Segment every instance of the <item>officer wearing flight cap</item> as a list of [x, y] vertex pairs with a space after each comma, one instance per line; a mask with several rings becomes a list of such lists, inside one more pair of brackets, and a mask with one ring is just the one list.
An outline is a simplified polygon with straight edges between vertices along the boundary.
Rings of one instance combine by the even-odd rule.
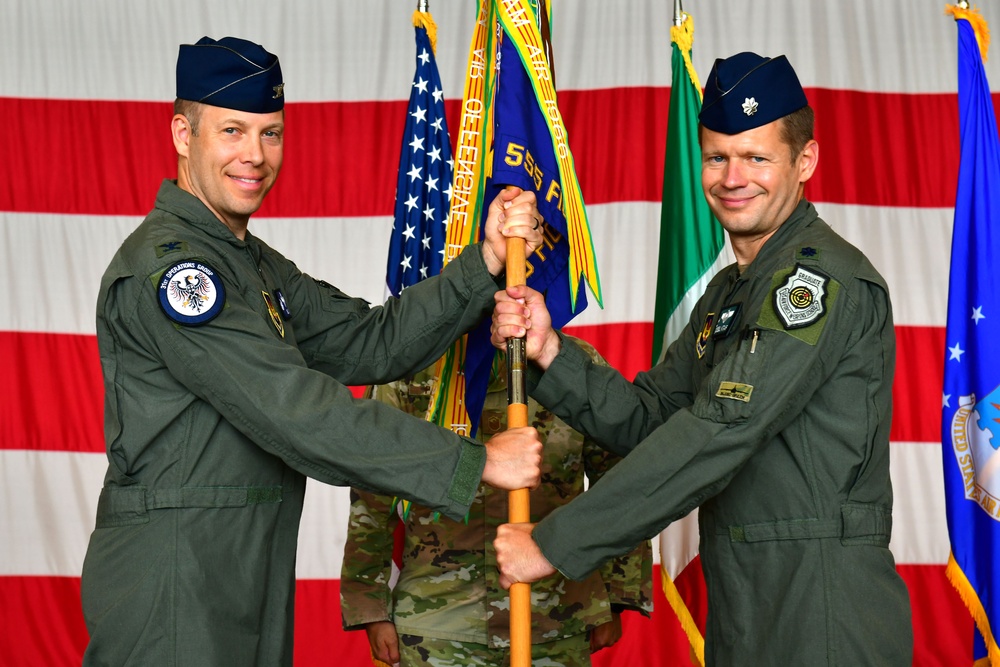
[[282, 165], [284, 85], [278, 59], [255, 43], [233, 38], [207, 39], [181, 47], [177, 63], [177, 100], [170, 128], [178, 157], [178, 180], [164, 180], [151, 213], [123, 243], [103, 276], [97, 307], [98, 342], [105, 384], [107, 471], [82, 575], [82, 603], [90, 639], [84, 665], [291, 665], [295, 554], [306, 475], [330, 484], [359, 486], [412, 498], [458, 520], [466, 515], [481, 480], [507, 489], [538, 485], [541, 445], [533, 428], [516, 429], [481, 445], [373, 401], [355, 402], [345, 385], [389, 382], [428, 365], [454, 340], [489, 313], [505, 257], [505, 236], [525, 237], [530, 252], [541, 242], [533, 193], [502, 192], [490, 207], [486, 242], [466, 249], [441, 275], [423, 281], [383, 307], [373, 307], [305, 274], [246, 229]]
[[817, 166], [818, 146], [813, 137], [813, 113], [788, 59], [742, 53], [716, 62], [708, 79], [701, 114], [702, 186], [710, 208], [728, 233], [737, 261], [716, 275], [695, 307], [687, 327], [656, 366], [629, 382], [614, 370], [594, 365], [573, 343], [551, 329], [541, 294], [521, 288], [499, 293], [493, 326], [495, 344], [527, 329], [531, 395], [567, 422], [625, 457], [598, 485], [534, 525], [501, 525], [495, 545], [504, 584], [534, 580], [555, 570], [579, 579], [605, 561], [699, 507], [700, 551], [709, 600], [705, 653], [708, 665], [909, 666], [913, 657], [909, 599], [888, 547], [892, 520], [889, 443], [895, 341], [888, 286], [862, 253], [833, 232], [804, 197], [804, 186]]

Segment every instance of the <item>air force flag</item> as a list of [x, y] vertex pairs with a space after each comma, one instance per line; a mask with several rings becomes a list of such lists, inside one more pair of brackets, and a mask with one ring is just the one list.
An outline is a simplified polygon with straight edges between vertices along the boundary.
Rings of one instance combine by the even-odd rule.
[[[942, 440], [947, 521], [952, 553], [946, 572], [976, 621], [992, 664], [1000, 664], [1000, 655], [993, 630], [1000, 620], [1000, 454], [1000, 303], [1000, 275], [995, 268], [1000, 257], [1000, 144], [991, 96], [973, 26], [983, 22], [967, 10], [952, 8], [958, 28], [960, 164], [956, 199], [950, 273], [943, 398]], [[983, 655], [980, 643], [976, 657]]]

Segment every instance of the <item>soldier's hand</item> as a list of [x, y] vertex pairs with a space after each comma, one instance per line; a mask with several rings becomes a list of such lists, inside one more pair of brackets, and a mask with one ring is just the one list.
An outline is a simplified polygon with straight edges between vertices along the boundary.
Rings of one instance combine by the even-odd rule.
[[539, 485], [541, 476], [542, 444], [535, 429], [531, 427], [512, 428], [495, 435], [486, 443], [487, 455], [486, 463], [482, 476], [482, 481], [498, 489], [509, 490], [524, 488], [534, 489]]
[[614, 645], [622, 636], [621, 616], [619, 612], [612, 612], [612, 620], [596, 627], [591, 630], [589, 638], [590, 642], [590, 652], [595, 653], [600, 650]]
[[399, 663], [400, 658], [398, 644], [398, 636], [394, 624], [390, 621], [379, 621], [366, 624], [365, 628], [373, 657], [389, 665], [394, 665]]
[[545, 371], [561, 349], [561, 340], [552, 326], [551, 317], [541, 293], [524, 285], [509, 287], [495, 294], [495, 307], [491, 324], [491, 344], [500, 349], [505, 349], [507, 338], [526, 336], [525, 349], [527, 357]]
[[537, 208], [535, 193], [511, 186], [501, 191], [489, 207], [485, 230], [486, 241], [482, 248], [483, 258], [490, 273], [495, 276], [500, 274], [506, 267], [506, 242], [508, 237], [519, 237], [525, 239], [525, 256], [529, 257], [542, 243], [542, 217]]
[[557, 571], [545, 557], [531, 535], [535, 524], [521, 523], [517, 524], [500, 524], [494, 543], [497, 565], [500, 572], [499, 583], [504, 589], [508, 589], [514, 583], [530, 583], [552, 574]]

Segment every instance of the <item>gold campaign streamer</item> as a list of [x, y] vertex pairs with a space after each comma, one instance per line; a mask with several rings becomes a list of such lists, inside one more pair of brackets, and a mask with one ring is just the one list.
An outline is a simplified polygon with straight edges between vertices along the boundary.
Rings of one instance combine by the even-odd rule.
[[[446, 238], [444, 266], [458, 256], [465, 247], [478, 239], [478, 228], [483, 206], [484, 165], [492, 136], [491, 110], [495, 56], [495, 42], [491, 28], [494, 21], [490, 0], [481, 0], [477, 21], [470, 47], [454, 164], [451, 201]], [[471, 419], [465, 406], [465, 379], [463, 367], [468, 336], [462, 336], [437, 363], [434, 375], [440, 380], [435, 387], [426, 419], [465, 436], [471, 435]]]
[[571, 305], [576, 306], [577, 282], [582, 274], [599, 304], [603, 307], [601, 287], [593, 244], [583, 200], [575, 170], [575, 163], [569, 147], [567, 134], [558, 105], [549, 62], [534, 11], [518, 0], [501, 0], [497, 3], [498, 17], [505, 31], [516, 47], [522, 62], [527, 72], [547, 125], [557, 159], [563, 191], [562, 204], [567, 223], [569, 247], [569, 270]]

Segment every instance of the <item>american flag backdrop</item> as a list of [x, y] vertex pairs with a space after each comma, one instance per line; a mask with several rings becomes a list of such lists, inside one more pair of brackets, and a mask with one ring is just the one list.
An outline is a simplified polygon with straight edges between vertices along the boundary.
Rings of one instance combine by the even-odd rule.
[[[414, 69], [413, 2], [355, 2], [350, 0], [222, 3], [133, 0], [0, 0], [0, 112], [7, 119], [0, 185], [0, 341], [5, 355], [0, 383], [0, 666], [78, 665], [87, 638], [79, 605], [79, 576], [104, 471], [102, 392], [93, 314], [100, 276], [118, 245], [149, 210], [161, 179], [177, 174], [169, 127], [177, 46], [204, 36], [236, 35], [256, 41], [280, 56], [285, 79], [287, 135], [283, 173], [250, 229], [310, 273], [371, 302], [383, 301], [399, 160]], [[956, 31], [941, 2], [926, 0], [745, 0], [687, 0], [683, 8], [695, 17], [694, 68], [705, 76], [714, 59], [745, 50], [790, 58], [816, 111], [821, 166], [805, 192], [826, 220], [867, 254], [889, 282], [895, 310], [898, 356], [891, 448], [895, 503], [892, 548], [915, 610], [916, 665], [970, 665], [973, 623], [943, 574], [949, 548], [944, 511], [940, 430], [949, 254], [959, 164]], [[650, 364], [670, 76], [670, 34], [673, 3], [667, 0], [555, 0], [553, 42], [559, 97], [595, 242], [605, 306], [591, 305], [568, 330], [592, 343], [628, 376]], [[296, 665], [367, 665], [365, 637], [340, 631], [338, 580], [348, 507], [347, 490], [311, 483], [299, 542]], [[449, 126], [457, 122], [476, 4], [470, 0], [430, 0], [438, 31], [437, 59]], [[662, 597], [652, 620], [631, 621], [621, 644], [598, 655], [597, 665], [685, 665], [689, 653]], [[986, 0], [981, 12], [995, 29], [1000, 25], [1000, 5]], [[1000, 82], [996, 53], [985, 65], [995, 92]]]

